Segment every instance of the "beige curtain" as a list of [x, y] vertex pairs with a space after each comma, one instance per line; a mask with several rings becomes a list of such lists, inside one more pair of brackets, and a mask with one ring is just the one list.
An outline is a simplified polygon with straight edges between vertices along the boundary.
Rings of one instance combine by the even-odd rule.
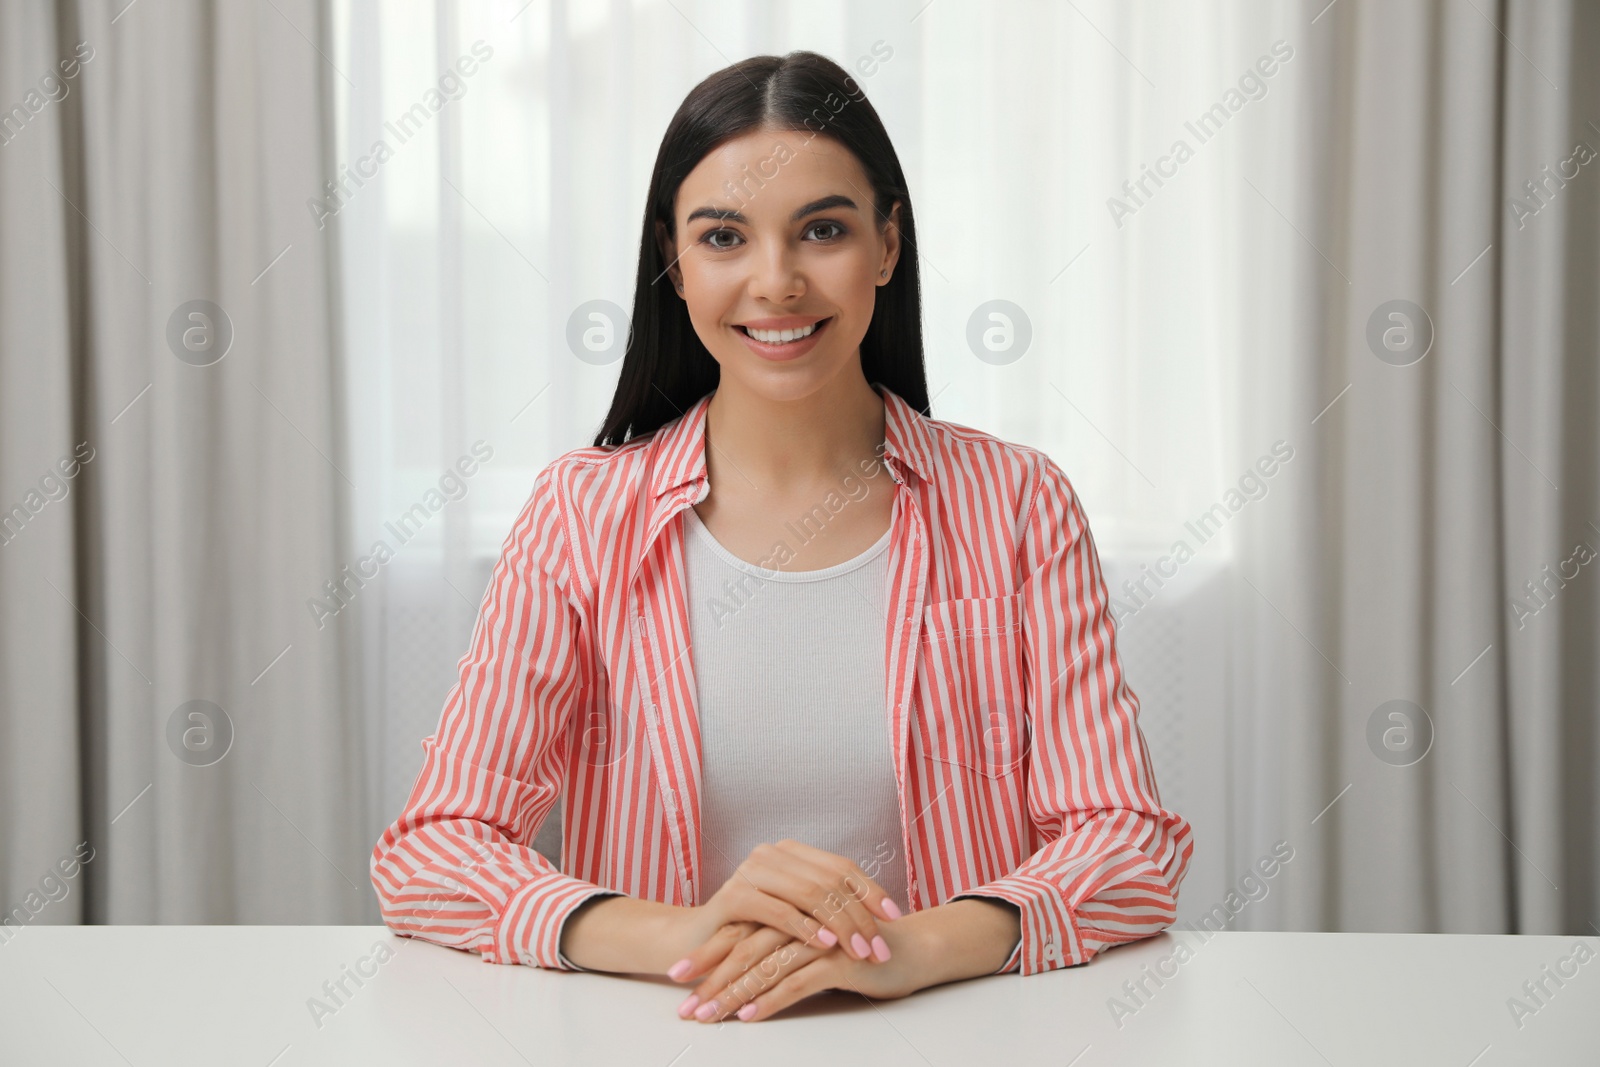
[[1239, 193], [1295, 231], [1288, 257], [1250, 262], [1240, 283], [1246, 292], [1286, 270], [1295, 278], [1291, 307], [1263, 309], [1264, 327], [1252, 345], [1241, 395], [1241, 439], [1262, 450], [1279, 437], [1297, 450], [1278, 491], [1243, 524], [1242, 576], [1232, 589], [1235, 832], [1229, 867], [1241, 872], [1281, 838], [1297, 850], [1286, 878], [1245, 925], [1304, 929], [1595, 934], [1600, 911], [1597, 871], [1597, 699], [1600, 695], [1600, 374], [1596, 374], [1600, 279], [1600, 7], [1582, 2], [1344, 2], [1319, 14], [1312, 4], [1295, 40], [1310, 79], [1289, 129], [1297, 175]]
[[334, 248], [304, 206], [334, 174], [330, 162], [331, 82], [326, 11], [309, 0], [217, 5], [169, 0], [159, 3], [0, 4], [0, 107], [8, 108], [0, 148], [0, 523], [0, 905], [16, 928], [39, 923], [354, 922], [369, 916], [364, 790], [351, 640], [362, 606], [358, 598], [320, 628], [307, 604], [342, 576], [347, 481], [335, 333]]

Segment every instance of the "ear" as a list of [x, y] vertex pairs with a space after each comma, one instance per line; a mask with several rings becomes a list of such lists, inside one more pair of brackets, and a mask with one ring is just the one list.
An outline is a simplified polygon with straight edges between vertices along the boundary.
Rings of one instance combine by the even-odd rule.
[[655, 224], [655, 236], [663, 261], [667, 265], [667, 275], [674, 289], [681, 295], [683, 282], [681, 269], [677, 264], [676, 242], [668, 233], [664, 222], [657, 220]]
[[901, 202], [897, 200], [892, 203], [887, 220], [884, 224], [882, 233], [885, 246], [885, 256], [880, 265], [880, 272], [887, 271], [887, 276], [881, 273], [876, 280], [879, 285], [886, 284], [892, 277], [902, 248], [899, 224], [901, 211]]

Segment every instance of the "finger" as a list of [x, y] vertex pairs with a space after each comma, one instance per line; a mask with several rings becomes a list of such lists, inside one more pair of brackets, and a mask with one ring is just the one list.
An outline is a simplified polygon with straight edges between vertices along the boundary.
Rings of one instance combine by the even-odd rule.
[[862, 902], [875, 917], [890, 921], [900, 918], [903, 912], [892, 898], [870, 874], [848, 858], [793, 839], [786, 839], [777, 843], [777, 846], [793, 854], [804, 857], [819, 865], [842, 872], [841, 880], [847, 879], [846, 888]]
[[[753, 849], [747, 859], [734, 873], [742, 879], [737, 889], [751, 886], [804, 912], [815, 922], [826, 926], [846, 953], [854, 960], [874, 960], [874, 948], [878, 949], [878, 958], [888, 959], [888, 945], [878, 935], [874, 917], [851, 893], [840, 870], [813, 862], [810, 858], [776, 845], [764, 843]], [[841, 858], [815, 849], [818, 854], [837, 863], [849, 864]], [[861, 892], [863, 885], [858, 879], [853, 884], [857, 893]], [[819, 934], [822, 944], [828, 944], [828, 938]]]
[[713, 999], [724, 989], [784, 945], [796, 941], [788, 933], [768, 927], [758, 927], [756, 931], [738, 942], [714, 968], [702, 978], [694, 990], [693, 996], [701, 1002]]
[[827, 894], [818, 883], [797, 875], [792, 868], [797, 861], [787, 858], [771, 862], [755, 861], [756, 852], [738, 868], [720, 893], [728, 892], [729, 914], [781, 930], [820, 949], [830, 948], [840, 943], [839, 929], [844, 929], [844, 938], [848, 940], [854, 928], [842, 919], [834, 923], [833, 930], [819, 918], [814, 918], [798, 907], [796, 901], [808, 907], [817, 907], [820, 915], [827, 915], [829, 909], [821, 905]]
[[669, 977], [676, 982], [684, 982], [696, 979], [715, 967], [739, 942], [765, 927], [761, 923], [750, 921], [734, 921], [722, 925], [704, 942], [674, 964], [667, 972]]
[[810, 909], [810, 914], [820, 922], [826, 923], [838, 933], [841, 945], [852, 958], [869, 962], [884, 962], [890, 957], [889, 946], [879, 933], [876, 917], [867, 906], [869, 899], [879, 905], [888, 896], [851, 861], [844, 857], [791, 840], [783, 840], [773, 847], [796, 863], [803, 864], [817, 883], [828, 890], [821, 901], [822, 911]]
[[820, 958], [792, 970], [773, 985], [750, 999], [735, 1013], [735, 1017], [746, 1023], [763, 1020], [812, 995], [833, 987], [833, 969], [828, 958]]
[[703, 1000], [709, 999], [753, 966], [776, 950], [794, 939], [786, 932], [763, 926], [756, 925], [752, 932], [738, 941], [717, 963], [701, 975], [693, 992]]
[[720, 988], [695, 1011], [695, 1019], [704, 1022], [715, 1022], [727, 1020], [748, 1001], [774, 985], [790, 971], [823, 956], [836, 956], [834, 949], [816, 949], [797, 940], [790, 939], [751, 968]]
[[721, 963], [732, 950], [744, 940], [768, 928], [758, 923], [741, 921], [727, 923], [720, 927], [707, 942], [673, 967], [675, 971], [680, 964], [689, 963], [689, 967], [680, 970], [674, 981], [697, 981], [702, 987], [689, 994], [676, 1010], [680, 1018], [690, 1018], [706, 994], [704, 974]]
[[847, 857], [825, 851], [792, 839], [784, 839], [775, 846], [782, 851], [811, 863], [814, 868], [826, 872], [823, 880], [849, 901], [848, 907], [858, 916], [864, 913], [871, 916], [870, 920], [857, 918], [858, 923], [869, 936], [877, 933], [876, 920], [892, 921], [903, 913], [879, 883]]
[[788, 974], [821, 958], [835, 955], [832, 950], [819, 950], [791, 939], [777, 950], [769, 954], [756, 965], [716, 992], [715, 996], [696, 1009], [695, 1018], [703, 1022], [717, 1022], [733, 1016], [748, 1002], [776, 987]]

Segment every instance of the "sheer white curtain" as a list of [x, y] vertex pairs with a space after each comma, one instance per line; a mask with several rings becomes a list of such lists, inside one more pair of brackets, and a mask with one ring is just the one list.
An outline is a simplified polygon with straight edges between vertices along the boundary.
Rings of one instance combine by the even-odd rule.
[[[1222, 522], [1204, 540], [1184, 533], [1273, 443], [1271, 430], [1242, 441], [1237, 432], [1245, 333], [1270, 336], [1288, 301], [1269, 276], [1242, 294], [1238, 269], [1299, 239], [1243, 183], [1283, 188], [1289, 162], [1272, 148], [1293, 121], [1298, 55], [1241, 87], [1241, 78], [1285, 36], [1291, 8], [1117, 5], [594, 2], [550, 0], [393, 6], [346, 0], [336, 18], [342, 81], [340, 156], [355, 172], [331, 222], [341, 227], [360, 519], [351, 551], [368, 555], [381, 540], [395, 551], [360, 594], [381, 607], [368, 646], [374, 737], [373, 835], [403, 802], [467, 641], [488, 570], [536, 471], [560, 452], [590, 442], [610, 399], [619, 365], [590, 366], [565, 341], [569, 314], [590, 299], [629, 307], [645, 190], [660, 134], [684, 94], [709, 72], [753, 54], [815, 49], [854, 71], [893, 136], [919, 210], [931, 414], [1042, 448], [1062, 462], [1084, 500], [1112, 584], [1145, 581], [1119, 596], [1128, 662], [1167, 803], [1194, 819], [1201, 837], [1184, 904], [1212, 903], [1225, 888], [1225, 677], [1217, 575], [1231, 563], [1235, 529]], [[1031, 337], [1003, 363], [978, 357], [968, 336], [992, 327]], [[479, 440], [492, 451], [458, 495], [427, 496]], [[1183, 536], [1197, 552], [1159, 584], [1147, 575]], [[421, 527], [405, 541], [384, 523], [410, 511]]]

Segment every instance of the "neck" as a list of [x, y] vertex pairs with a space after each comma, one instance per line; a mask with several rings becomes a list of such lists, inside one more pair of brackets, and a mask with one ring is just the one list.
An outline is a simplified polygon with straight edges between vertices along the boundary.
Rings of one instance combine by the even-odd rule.
[[860, 373], [842, 378], [798, 400], [773, 400], [742, 388], [727, 376], [722, 379], [708, 407], [706, 460], [712, 485], [727, 484], [719, 479], [733, 478], [765, 494], [777, 495], [837, 480], [840, 470], [857, 468], [861, 461], [876, 458], [885, 436], [886, 404]]

